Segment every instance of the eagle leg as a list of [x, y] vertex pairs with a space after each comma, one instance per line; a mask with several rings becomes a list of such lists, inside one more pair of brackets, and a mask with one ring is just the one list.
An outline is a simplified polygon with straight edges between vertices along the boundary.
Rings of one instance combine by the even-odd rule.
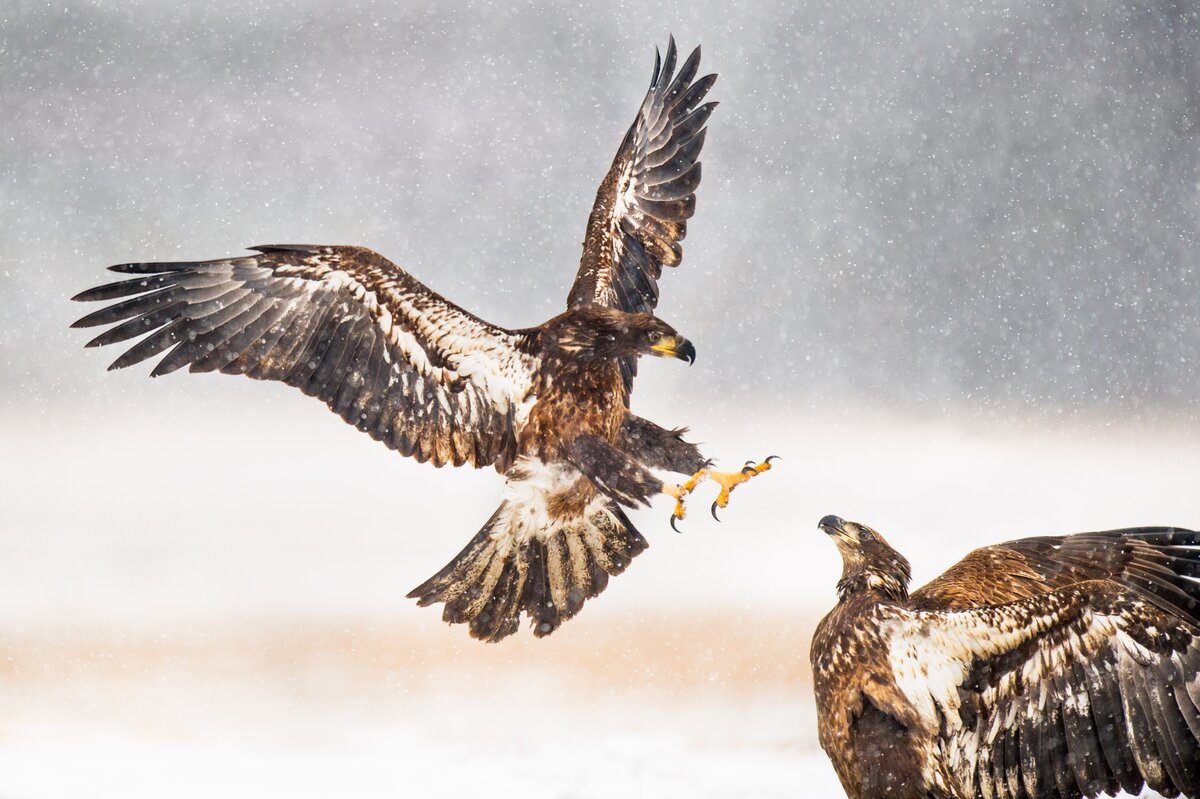
[[600, 492], [629, 507], [636, 507], [640, 504], [650, 505], [650, 498], [663, 491], [663, 483], [635, 459], [606, 441], [588, 434], [578, 436], [568, 445], [565, 452], [566, 459], [588, 478]]
[[627, 412], [620, 431], [617, 445], [621, 450], [648, 467], [683, 474], [693, 474], [711, 465], [696, 445], [682, 440], [687, 428], [667, 429]]
[[748, 460], [741, 470], [737, 472], [722, 472], [710, 469], [707, 473], [707, 477], [722, 487], [711, 507], [711, 513], [714, 519], [719, 520], [716, 510], [727, 507], [732, 490], [739, 485], [772, 468], [771, 461], [780, 458], [777, 456], [770, 456], [761, 463], [755, 464]]
[[670, 525], [675, 532], [679, 533], [676, 522], [685, 518], [686, 512], [684, 500], [710, 472], [707, 465], [694, 473], [685, 482], [677, 484], [664, 484], [662, 492], [672, 497], [677, 501], [670, 519]]

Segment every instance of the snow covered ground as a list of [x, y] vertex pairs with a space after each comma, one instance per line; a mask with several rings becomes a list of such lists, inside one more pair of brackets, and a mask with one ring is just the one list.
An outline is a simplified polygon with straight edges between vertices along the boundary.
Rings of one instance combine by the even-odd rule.
[[0, 482], [4, 492], [0, 592], [0, 798], [213, 796], [506, 797], [800, 797], [841, 795], [817, 742], [806, 653], [812, 626], [831, 604], [839, 561], [814, 524], [828, 512], [871, 523], [912, 559], [920, 583], [980, 544], [1027, 535], [1153, 523], [1200, 524], [1200, 446], [1188, 424], [955, 422], [854, 413], [825, 418], [764, 408], [705, 415], [695, 407], [639, 406], [651, 419], [692, 421], [695, 436], [728, 465], [774, 453], [784, 457], [776, 469], [738, 491], [720, 526], [707, 517], [710, 487], [698, 492], [681, 536], [668, 530], [666, 502], [634, 516], [653, 546], [577, 618], [543, 642], [524, 634], [494, 646], [479, 645], [403, 595], [454, 555], [498, 501], [499, 479], [493, 472], [438, 471], [398, 458], [287, 390], [252, 384], [218, 395], [193, 382], [200, 403], [159, 381], [113, 401], [114, 409], [15, 415], [0, 421]]

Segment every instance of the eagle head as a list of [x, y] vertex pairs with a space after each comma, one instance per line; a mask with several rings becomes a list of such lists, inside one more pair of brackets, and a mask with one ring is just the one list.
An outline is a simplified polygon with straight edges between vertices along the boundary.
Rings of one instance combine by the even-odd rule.
[[878, 590], [895, 599], [903, 599], [907, 597], [911, 571], [908, 561], [887, 543], [880, 534], [868, 526], [831, 515], [823, 518], [818, 524], [819, 528], [832, 538], [843, 559], [843, 572], [838, 584], [838, 592], [843, 599], [849, 595], [863, 590]]
[[544, 327], [556, 349], [581, 359], [612, 359], [649, 354], [661, 357], [673, 357], [693, 363], [696, 355], [695, 347], [666, 323], [649, 313], [632, 313], [596, 305], [589, 305], [573, 308], [546, 323]]

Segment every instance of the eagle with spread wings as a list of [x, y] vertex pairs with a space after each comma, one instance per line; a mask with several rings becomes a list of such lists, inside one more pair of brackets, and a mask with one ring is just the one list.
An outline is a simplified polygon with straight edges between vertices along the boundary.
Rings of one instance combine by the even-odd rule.
[[[684, 516], [684, 497], [704, 478], [721, 484], [715, 507], [724, 507], [733, 487], [770, 467], [770, 460], [729, 473], [712, 470], [696, 445], [628, 410], [638, 357], [646, 354], [695, 361], [694, 346], [655, 315], [663, 266], [678, 266], [702, 171], [699, 159], [714, 102], [702, 102], [717, 76], [697, 77], [700, 48], [678, 65], [673, 38], [663, 58], [657, 53], [650, 87], [598, 191], [586, 230], [581, 263], [563, 313], [535, 327], [511, 330], [486, 322], [444, 298], [374, 251], [352, 246], [280, 245], [252, 247], [256, 254], [199, 262], [128, 263], [109, 268], [135, 277], [91, 289], [73, 298], [82, 301], [117, 301], [77, 321], [75, 328], [114, 324], [87, 346], [111, 345], [144, 336], [109, 367], [121, 368], [161, 355], [151, 375], [164, 375], [184, 367], [284, 382], [322, 401], [344, 420], [399, 453], [435, 465], [494, 467], [507, 478], [502, 503], [480, 531], [448, 565], [410, 594], [423, 606], [443, 602], [446, 622], [468, 624], [472, 637], [494, 642], [516, 632], [523, 611], [539, 637], [553, 632], [648, 545], [621, 507], [636, 507], [662, 492], [677, 499], [671, 525]], [[682, 483], [664, 483], [652, 469], [689, 475]]]
[[872, 528], [829, 515], [818, 526], [833, 539], [843, 558], [838, 605], [818, 624], [811, 651], [821, 742], [851, 799], [882, 797], [901, 799], [1024, 799], [1093, 797], [1125, 791], [1138, 796], [1145, 785], [1164, 796], [1200, 797], [1200, 533], [1178, 528], [1152, 527], [1023, 539], [979, 549], [910, 596], [908, 562]]

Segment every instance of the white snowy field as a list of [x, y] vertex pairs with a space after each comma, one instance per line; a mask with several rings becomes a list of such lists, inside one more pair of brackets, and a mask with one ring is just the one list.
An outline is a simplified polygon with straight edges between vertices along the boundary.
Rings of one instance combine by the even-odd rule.
[[438, 471], [397, 457], [292, 392], [254, 385], [195, 401], [157, 381], [87, 411], [15, 414], [0, 421], [0, 481], [4, 497], [0, 548], [0, 798], [219, 796], [500, 797], [804, 797], [841, 795], [817, 742], [806, 653], [813, 624], [831, 605], [839, 560], [814, 523], [829, 512], [875, 525], [912, 559], [919, 584], [976, 546], [1013, 537], [1143, 524], [1200, 525], [1200, 429], [1184, 421], [953, 422], [850, 412], [825, 419], [763, 407], [706, 415], [663, 401], [636, 409], [659, 421], [689, 421], [708, 451], [732, 467], [753, 456], [782, 455], [778, 467], [737, 491], [721, 525], [708, 518], [712, 486], [698, 490], [680, 536], [668, 529], [666, 501], [633, 516], [652, 546], [576, 619], [545, 641], [523, 634], [488, 647], [441, 623], [437, 609], [419, 609], [403, 595], [451, 558], [496, 505], [501, 480], [494, 472]]

